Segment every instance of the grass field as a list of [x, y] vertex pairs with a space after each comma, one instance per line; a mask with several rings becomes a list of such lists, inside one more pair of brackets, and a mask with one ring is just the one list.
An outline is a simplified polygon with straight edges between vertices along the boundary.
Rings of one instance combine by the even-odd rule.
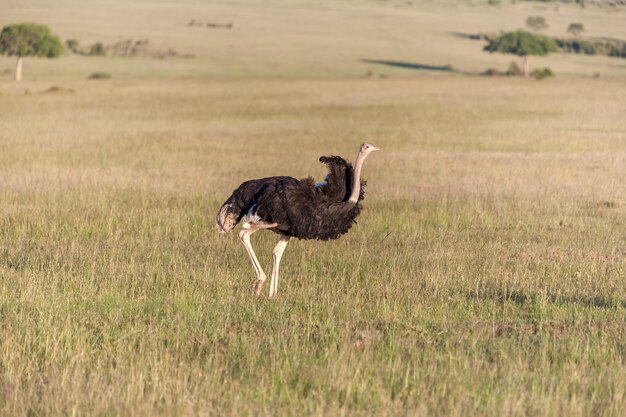
[[[64, 40], [75, 37], [83, 46], [99, 42], [109, 44], [125, 39], [147, 39], [152, 47], [160, 50], [173, 49], [182, 54], [195, 54], [194, 59], [104, 58], [66, 55], [58, 59], [25, 59], [23, 77], [41, 79], [83, 79], [95, 72], [108, 72], [113, 78], [244, 77], [343, 77], [369, 74], [386, 76], [447, 75], [446, 67], [450, 65], [455, 73], [480, 73], [489, 68], [506, 69], [511, 61], [520, 61], [515, 55], [491, 54], [482, 50], [486, 42], [465, 39], [462, 35], [524, 29], [526, 17], [538, 15], [545, 18], [549, 26], [543, 33], [566, 38], [568, 25], [573, 22], [583, 22], [586, 37], [607, 37], [626, 40], [626, 7], [580, 7], [574, 4], [548, 4], [537, 2], [502, 0], [500, 6], [489, 6], [487, 0], [269, 0], [261, 2], [254, 0], [225, 1], [119, 0], [34, 0], [19, 2], [4, 0], [7, 4], [0, 14], [0, 25], [25, 21], [45, 23]], [[626, 77], [626, 59], [556, 53], [531, 59], [531, 66], [549, 67], [558, 75]], [[8, 80], [15, 65], [14, 58], [0, 58], [0, 76]], [[230, 30], [187, 26], [192, 19], [198, 22], [234, 25]]]
[[[45, 93], [50, 83], [2, 84], [0, 153], [0, 415], [443, 415], [621, 416], [626, 411], [626, 125], [623, 80], [586, 80], [572, 91], [572, 79], [537, 81], [420, 77], [415, 79], [182, 81], [80, 81], [65, 84], [75, 93]], [[335, 153], [352, 158], [364, 138], [384, 149], [367, 160], [364, 173], [369, 182], [364, 213], [350, 234], [334, 242], [293, 241], [285, 252], [278, 300], [256, 299], [252, 292], [253, 270], [236, 236], [214, 234], [214, 214], [221, 203], [243, 179], [280, 174], [323, 177], [320, 154]], [[275, 235], [258, 233], [253, 240], [263, 264], [269, 267]]]
[[[3, 2], [0, 25], [30, 20], [47, 24], [64, 39], [110, 43], [124, 38], [149, 39], [152, 45], [197, 55], [194, 59], [98, 58], [66, 55], [56, 60], [25, 59], [23, 83], [11, 82], [14, 58], [0, 58], [0, 417], [87, 416], [612, 416], [626, 416], [626, 60], [558, 54], [531, 60], [531, 66], [551, 66], [557, 77], [541, 81], [471, 75], [490, 67], [505, 69], [513, 57], [482, 52], [482, 44], [459, 35], [521, 28], [527, 15], [545, 16], [555, 37], [572, 21], [584, 22], [589, 37], [626, 38], [625, 9], [519, 1], [490, 6], [487, 1], [317, 1], [308, 0], [215, 2], [31, 0]], [[363, 140], [381, 147], [363, 167], [367, 185], [364, 212], [349, 234], [333, 242], [291, 241], [283, 257], [278, 298], [254, 297], [254, 271], [236, 234], [218, 235], [214, 229], [215, 212], [236, 186], [246, 179], [277, 175], [324, 178], [320, 155], [337, 154], [353, 160]], [[253, 244], [267, 273], [276, 236], [266, 231], [253, 236]], [[185, 26], [190, 19], [235, 25], [230, 31]], [[111, 80], [86, 81], [91, 72], [110, 72]], [[411, 63], [409, 68], [380, 62]]]

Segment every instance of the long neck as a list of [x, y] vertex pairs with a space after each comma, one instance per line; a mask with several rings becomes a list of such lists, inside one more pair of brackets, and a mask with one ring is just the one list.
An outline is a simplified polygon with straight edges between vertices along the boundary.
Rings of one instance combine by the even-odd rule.
[[352, 192], [348, 201], [350, 203], [355, 204], [358, 200], [360, 193], [360, 178], [362, 166], [366, 156], [364, 153], [359, 152], [357, 156], [352, 189]]

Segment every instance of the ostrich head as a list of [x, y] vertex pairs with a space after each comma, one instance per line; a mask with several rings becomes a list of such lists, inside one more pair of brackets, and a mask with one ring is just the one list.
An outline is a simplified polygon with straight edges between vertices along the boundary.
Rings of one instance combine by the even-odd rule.
[[367, 143], [363, 143], [360, 148], [359, 154], [365, 157], [371, 153], [371, 152], [379, 150], [379, 148], [371, 144]]

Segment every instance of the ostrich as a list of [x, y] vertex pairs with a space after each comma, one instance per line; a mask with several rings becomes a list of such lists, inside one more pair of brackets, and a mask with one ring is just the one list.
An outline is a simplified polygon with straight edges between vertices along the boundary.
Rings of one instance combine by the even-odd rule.
[[256, 275], [254, 286], [256, 295], [260, 296], [266, 277], [251, 245], [250, 236], [257, 231], [267, 229], [279, 234], [279, 240], [273, 251], [273, 266], [270, 285], [269, 298], [274, 297], [277, 293], [280, 261], [290, 238], [327, 240], [338, 238], [350, 229], [361, 210], [360, 202], [364, 197], [365, 182], [360, 179], [363, 162], [371, 152], [380, 149], [370, 144], [364, 142], [358, 151], [354, 170], [349, 162], [338, 156], [323, 156], [318, 160], [327, 165], [329, 171], [324, 181], [315, 183], [313, 178], [297, 179], [286, 176], [280, 176], [249, 180], [241, 184], [218, 210], [216, 228], [221, 233], [231, 232], [244, 216], [243, 228], [238, 235], [254, 267]]

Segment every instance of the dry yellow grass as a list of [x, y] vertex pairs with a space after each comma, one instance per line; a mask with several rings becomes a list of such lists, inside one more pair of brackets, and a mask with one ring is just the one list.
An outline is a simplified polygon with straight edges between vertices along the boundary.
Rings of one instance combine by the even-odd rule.
[[[482, 50], [485, 42], [467, 40], [457, 34], [495, 33], [525, 28], [525, 19], [531, 15], [542, 15], [550, 26], [544, 33], [565, 38], [568, 24], [581, 21], [586, 29], [585, 36], [626, 39], [626, 7], [580, 7], [574, 4], [547, 5], [523, 1], [515, 2], [503, 1], [500, 6], [489, 6], [486, 0], [458, 1], [397, 0], [389, 1], [368, 0], [352, 1], [333, 0], [315, 1], [308, 0], [266, 1], [211, 2], [181, 1], [176, 2], [107, 0], [103, 1], [60, 0], [53, 3], [34, 0], [26, 3], [7, 5], [0, 16], [0, 25], [24, 21], [34, 21], [47, 24], [64, 39], [74, 38], [87, 45], [100, 41], [109, 44], [128, 38], [149, 40], [153, 48], [164, 50], [171, 48], [183, 54], [196, 54], [196, 59], [134, 59], [67, 56], [54, 60], [25, 60], [24, 76], [40, 79], [82, 79], [95, 72], [108, 72], [115, 78], [160, 77], [330, 77], [361, 76], [367, 73], [400, 76], [446, 74], [429, 68], [450, 65], [458, 72], [480, 73], [490, 67], [505, 70], [516, 57], [510, 55], [490, 54]], [[548, 66], [558, 75], [579, 75], [626, 76], [626, 60], [615, 58], [553, 54], [531, 59], [531, 66]], [[191, 19], [201, 22], [235, 25], [229, 30], [186, 26]], [[0, 72], [6, 70], [7, 80], [15, 64], [13, 58], [0, 58]], [[362, 60], [396, 61], [417, 65], [410, 68], [371, 63]]]
[[[204, 2], [37, 1], [3, 6], [0, 25], [24, 20], [49, 24], [64, 39], [110, 43], [124, 38], [147, 39], [157, 48], [196, 54], [196, 59], [132, 59], [65, 56], [57, 60], [25, 60], [25, 83], [10, 83], [13, 58], [0, 58], [0, 235], [0, 416], [242, 416], [247, 415], [506, 416], [623, 416], [626, 412], [626, 83], [626, 60], [556, 54], [532, 60], [532, 65], [552, 67], [558, 78], [541, 81], [463, 76], [436, 69], [449, 64], [460, 72], [476, 73], [490, 67], [505, 68], [513, 57], [481, 52], [482, 43], [463, 39], [459, 34], [519, 29], [529, 15], [545, 16], [552, 36], [562, 35], [570, 21], [582, 21], [589, 35], [626, 39], [623, 9], [503, 1], [499, 7], [483, 1], [272, 1]], [[359, 143], [366, 140], [383, 148], [366, 161], [366, 207], [356, 227], [341, 240], [330, 242], [293, 241], [284, 256], [278, 300], [253, 297], [253, 270], [236, 236], [214, 234], [214, 212], [238, 184], [249, 178], [278, 175], [323, 177], [319, 155], [331, 153], [353, 158]], [[253, 240], [262, 263], [269, 267], [275, 235], [258, 233]], [[232, 31], [187, 27], [190, 20], [234, 24]], [[365, 59], [395, 61], [426, 66], [412, 69], [373, 63]], [[93, 72], [111, 72], [113, 80], [84, 81]]]
[[[0, 83], [0, 192], [0, 416], [38, 415], [456, 415], [621, 416], [626, 408], [626, 263], [626, 157], [625, 82], [621, 79], [557, 79], [540, 82], [505, 79], [422, 77], [414, 79], [89, 81], [56, 82], [65, 92], [47, 93], [53, 82]], [[213, 234], [214, 211], [243, 179], [270, 175], [323, 176], [319, 155], [333, 153], [353, 158], [358, 144], [367, 139], [384, 149], [367, 160], [366, 208], [357, 226], [339, 242], [292, 242], [285, 253], [278, 300], [256, 300], [252, 294], [253, 271], [236, 237]], [[257, 234], [254, 241], [263, 265], [268, 265], [275, 236]]]

